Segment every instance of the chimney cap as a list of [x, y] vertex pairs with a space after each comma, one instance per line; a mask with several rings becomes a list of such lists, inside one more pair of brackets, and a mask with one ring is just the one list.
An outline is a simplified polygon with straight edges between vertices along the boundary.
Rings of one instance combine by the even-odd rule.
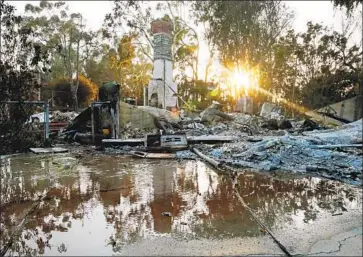
[[165, 33], [169, 35], [171, 35], [171, 34], [173, 30], [173, 26], [171, 20], [166, 20], [163, 18], [164, 19], [160, 19], [154, 20], [151, 24], [151, 29], [153, 34], [161, 33]]

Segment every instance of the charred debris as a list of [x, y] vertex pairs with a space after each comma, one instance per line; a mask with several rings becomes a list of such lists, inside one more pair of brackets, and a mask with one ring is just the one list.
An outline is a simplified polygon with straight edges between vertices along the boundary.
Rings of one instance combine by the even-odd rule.
[[[197, 149], [206, 156], [227, 166], [234, 170], [241, 171], [248, 169], [267, 171], [273, 173], [281, 171], [317, 174], [326, 178], [344, 180], [354, 184], [360, 184], [362, 177], [362, 119], [352, 122], [337, 120], [331, 123], [331, 118], [318, 113], [308, 114], [297, 119], [286, 119], [282, 114], [282, 109], [272, 103], [263, 103], [259, 115], [254, 115], [240, 112], [226, 113], [222, 111], [222, 105], [214, 101], [209, 107], [193, 117], [177, 112], [149, 106], [135, 106], [119, 101], [119, 85], [114, 82], [104, 83], [99, 92], [99, 100], [79, 114], [54, 112], [50, 117], [52, 122], [67, 124], [64, 128], [53, 130], [53, 136], [56, 146], [69, 145], [93, 145], [96, 150], [112, 154], [132, 154], [135, 158], [180, 159], [199, 158], [192, 149]], [[32, 116], [33, 122], [41, 123], [42, 114]]]

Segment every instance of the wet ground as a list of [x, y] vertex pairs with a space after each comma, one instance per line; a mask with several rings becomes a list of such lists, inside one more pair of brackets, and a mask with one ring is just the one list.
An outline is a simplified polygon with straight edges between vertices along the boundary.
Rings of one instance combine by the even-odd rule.
[[[5, 255], [195, 255], [237, 255], [254, 254], [283, 255], [283, 253], [235, 197], [229, 177], [218, 174], [200, 161], [148, 160], [118, 156], [79, 156], [67, 154], [49, 156], [21, 155], [1, 160], [1, 249], [11, 241], [11, 246]], [[248, 205], [288, 250], [292, 255], [352, 255], [358, 256], [362, 254], [362, 188], [313, 177], [297, 177], [285, 174], [246, 173], [237, 176], [240, 194]], [[10, 236], [20, 221], [24, 221], [17, 234]], [[41, 204], [35, 206], [38, 198], [42, 198]], [[29, 209], [33, 211], [23, 220]]]

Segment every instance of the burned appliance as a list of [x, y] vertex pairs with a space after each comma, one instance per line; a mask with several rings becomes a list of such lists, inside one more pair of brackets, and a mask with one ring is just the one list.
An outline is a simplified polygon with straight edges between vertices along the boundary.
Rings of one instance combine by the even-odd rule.
[[146, 150], [149, 151], [155, 152], [166, 151], [171, 152], [175, 151], [184, 150], [188, 148], [188, 144], [186, 135], [184, 134], [166, 134], [162, 135], [148, 134], [150, 135], [146, 135], [145, 144]]

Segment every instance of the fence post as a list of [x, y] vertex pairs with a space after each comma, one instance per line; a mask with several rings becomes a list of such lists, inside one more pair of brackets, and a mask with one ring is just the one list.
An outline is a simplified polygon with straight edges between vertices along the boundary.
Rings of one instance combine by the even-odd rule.
[[44, 138], [45, 143], [47, 143], [49, 139], [49, 106], [48, 102], [44, 102], [44, 123], [45, 131], [44, 129], [45, 133], [45, 140]]
[[143, 91], [143, 105], [145, 106], [149, 105], [147, 104], [148, 102], [148, 93], [147, 89], [148, 90], [147, 86], [144, 86]]
[[94, 146], [95, 143], [95, 129], [94, 114], [94, 103], [91, 103], [91, 121], [92, 137], [92, 142]]
[[116, 111], [113, 107], [113, 103], [112, 101], [109, 105], [110, 109], [110, 113], [112, 117], [111, 116], [112, 124], [112, 138], [115, 139], [116, 137]]
[[116, 104], [116, 119], [115, 138], [118, 139], [119, 139], [120, 133], [120, 100], [118, 100]]

